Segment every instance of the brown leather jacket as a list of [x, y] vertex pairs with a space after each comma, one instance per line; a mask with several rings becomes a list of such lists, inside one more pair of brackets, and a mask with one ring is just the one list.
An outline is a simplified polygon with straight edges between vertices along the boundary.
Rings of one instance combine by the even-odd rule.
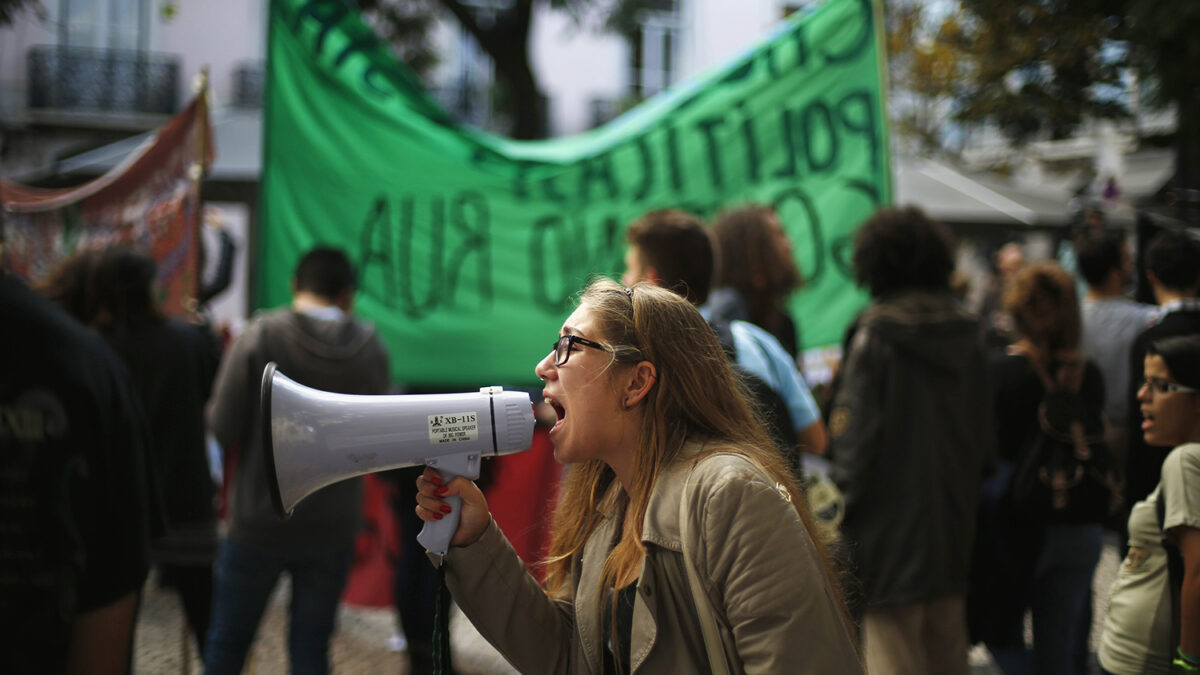
[[[682, 491], [688, 485], [689, 550], [716, 613], [731, 673], [862, 673], [853, 639], [841, 619], [834, 593], [825, 581], [813, 544], [785, 493], [761, 468], [739, 454], [705, 454], [687, 481], [693, 462], [685, 460], [664, 472], [654, 489], [642, 528], [646, 554], [638, 583], [631, 642], [631, 664], [633, 673], [688, 673], [711, 672], [682, 557], [679, 522]], [[604, 647], [599, 582], [602, 564], [611, 547], [619, 518], [609, 517], [592, 534], [577, 562], [574, 602], [555, 602], [545, 595], [493, 523], [473, 546], [452, 549], [446, 559], [448, 584], [457, 603], [485, 637], [522, 673], [602, 673]]]

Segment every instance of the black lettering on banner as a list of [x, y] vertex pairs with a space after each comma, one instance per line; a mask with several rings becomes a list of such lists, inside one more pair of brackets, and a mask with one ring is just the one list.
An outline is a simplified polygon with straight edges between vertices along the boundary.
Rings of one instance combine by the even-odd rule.
[[683, 188], [682, 174], [678, 149], [678, 144], [677, 131], [673, 126], [666, 129], [665, 139], [668, 168], [672, 187], [676, 193], [682, 192]]
[[351, 39], [339, 53], [335, 59], [333, 65], [336, 68], [340, 67], [349, 56], [355, 52], [362, 51], [376, 44], [376, 39], [373, 34], [367, 33]]
[[613, 170], [611, 153], [604, 153], [595, 157], [585, 158], [582, 162], [582, 172], [580, 177], [579, 196], [580, 203], [588, 203], [591, 199], [590, 193], [592, 184], [597, 181], [602, 181], [608, 189], [607, 199], [612, 200], [617, 198], [619, 191]]
[[376, 198], [370, 209], [360, 234], [360, 252], [358, 268], [362, 276], [360, 285], [366, 288], [371, 271], [378, 269], [382, 278], [383, 292], [379, 294], [380, 300], [390, 308], [395, 308], [395, 300], [397, 296], [396, 281], [396, 273], [392, 256], [392, 231], [389, 205], [386, 197], [382, 195]]
[[416, 225], [416, 209], [415, 198], [411, 195], [401, 198], [398, 250], [398, 270], [401, 281], [400, 285], [401, 310], [410, 318], [423, 318], [435, 309], [441, 290], [438, 285], [443, 275], [443, 256], [445, 237], [445, 201], [443, 197], [435, 196], [430, 198], [429, 220], [430, 252], [428, 263], [428, 290], [424, 299], [418, 299], [415, 290], [415, 282], [413, 253]]
[[788, 178], [797, 176], [797, 157], [794, 135], [794, 114], [792, 110], [786, 107], [779, 107], [779, 115], [781, 138], [784, 148], [784, 162], [773, 174], [773, 178]]
[[859, 8], [862, 15], [861, 25], [862, 29], [850, 47], [845, 51], [837, 53], [822, 49], [821, 53], [827, 64], [834, 64], [852, 61], [860, 56], [869, 46], [873, 35], [873, 17], [872, 0], [859, 0]]
[[565, 203], [566, 197], [559, 189], [555, 181], [559, 175], [555, 173], [551, 173], [543, 178], [541, 182], [544, 194], [547, 198], [556, 203]]
[[761, 175], [759, 150], [754, 125], [755, 118], [753, 114], [747, 113], [743, 105], [739, 102], [738, 109], [743, 116], [741, 130], [746, 157], [747, 174], [751, 180], [757, 182]]
[[880, 167], [880, 139], [877, 132], [875, 99], [868, 90], [860, 90], [850, 92], [835, 104], [839, 120], [846, 129], [863, 135], [867, 139], [873, 169], [878, 171]]
[[376, 75], [382, 75], [381, 69], [374, 64], [369, 64], [364, 70], [362, 79], [365, 86], [374, 93], [380, 96], [387, 96], [393, 93], [393, 90], [378, 85], [376, 79]]
[[640, 184], [636, 192], [633, 196], [634, 201], [639, 202], [643, 201], [648, 195], [654, 181], [654, 165], [650, 147], [644, 135], [637, 137], [635, 143], [638, 150], [642, 173]]
[[[569, 308], [571, 295], [577, 291], [589, 270], [613, 269], [620, 262], [621, 247], [617, 235], [620, 224], [615, 216], [605, 216], [602, 225], [590, 227], [584, 222], [585, 214], [579, 213], [570, 214], [558, 213], [540, 218], [535, 222], [530, 243], [531, 294], [535, 303], [550, 314], [560, 314]], [[555, 260], [560, 284], [553, 289], [550, 267]], [[601, 234], [594, 246], [589, 246], [589, 234]]]
[[[832, 115], [827, 105], [822, 101], [816, 100], [805, 107], [801, 112], [801, 120], [805, 139], [804, 150], [810, 172], [816, 173], [828, 170], [834, 166], [839, 155], [839, 137], [834, 127]], [[828, 142], [828, 148], [824, 157], [820, 157], [815, 149], [814, 139], [819, 137], [817, 133], [817, 125], [822, 127]]]
[[796, 63], [797, 67], [803, 67], [808, 64], [809, 50], [805, 28], [803, 24], [796, 27], [793, 35], [796, 48]]
[[[573, 290], [569, 234], [564, 232], [566, 219], [560, 214], [542, 217], [534, 223], [530, 245], [532, 296], [535, 302], [550, 314], [559, 314], [565, 312], [569, 306], [569, 297]], [[557, 289], [550, 289], [547, 266], [551, 259], [558, 259], [561, 284]], [[548, 250], [552, 244], [553, 250]]]
[[747, 58], [745, 62], [734, 68], [721, 79], [721, 84], [725, 85], [737, 83], [747, 78], [754, 71], [755, 60], [752, 58]]
[[452, 202], [450, 218], [454, 229], [463, 234], [463, 241], [455, 248], [449, 264], [449, 275], [447, 279], [447, 297], [450, 306], [454, 306], [459, 274], [468, 256], [474, 253], [478, 259], [478, 266], [477, 270], [480, 301], [489, 307], [493, 301], [493, 291], [491, 271], [492, 267], [490, 229], [490, 214], [486, 198], [478, 192], [468, 191], [455, 196]]
[[339, 2], [331, 2], [327, 0], [310, 0], [297, 10], [291, 19], [290, 28], [294, 34], [298, 31], [301, 21], [308, 17], [316, 21], [321, 27], [314, 45], [314, 51], [319, 57], [323, 49], [324, 42], [330, 30], [350, 12], [346, 4]]
[[514, 179], [512, 190], [513, 194], [518, 200], [523, 202], [528, 200], [530, 196], [528, 184], [528, 178], [529, 170], [534, 164], [527, 161], [515, 161], [516, 172]]
[[724, 119], [720, 117], [705, 117], [696, 122], [696, 126], [703, 136], [705, 140], [711, 182], [714, 188], [722, 189], [724, 182], [721, 167], [719, 147], [715, 134], [716, 128], [724, 123]]
[[776, 64], [775, 55], [777, 52], [777, 44], [769, 44], [761, 51], [761, 59], [765, 62], [768, 77], [772, 79], [776, 79], [781, 71], [783, 67]]
[[791, 240], [797, 244], [796, 250], [811, 250], [813, 258], [811, 270], [806, 270], [804, 265], [800, 267], [805, 284], [812, 284], [821, 278], [826, 267], [824, 237], [820, 216], [807, 193], [802, 187], [790, 187], [777, 194], [771, 201], [772, 206], [777, 213], [784, 215], [784, 207], [794, 202], [800, 205], [805, 216], [807, 236], [807, 242], [800, 241], [796, 235], [797, 223], [795, 219], [789, 218], [787, 223]]

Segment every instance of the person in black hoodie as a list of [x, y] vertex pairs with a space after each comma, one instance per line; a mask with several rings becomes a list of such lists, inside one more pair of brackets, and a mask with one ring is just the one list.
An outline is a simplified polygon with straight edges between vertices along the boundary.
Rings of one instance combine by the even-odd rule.
[[258, 399], [263, 371], [268, 362], [275, 361], [279, 372], [303, 385], [325, 391], [353, 394], [386, 394], [389, 382], [389, 363], [385, 348], [373, 325], [351, 315], [357, 280], [355, 269], [342, 251], [318, 246], [300, 260], [293, 278], [293, 305], [257, 315], [229, 349], [218, 374], [208, 414], [209, 427], [224, 448], [241, 448], [233, 480], [230, 529], [218, 552], [212, 620], [205, 657], [206, 674], [240, 673], [269, 597], [283, 571], [291, 576], [289, 659], [294, 673], [323, 673], [328, 671], [328, 647], [353, 555], [353, 547], [362, 519], [362, 483], [358, 479], [342, 481], [311, 494], [284, 522], [274, 512], [262, 452], [262, 424]]
[[881, 209], [859, 229], [853, 256], [856, 279], [870, 291], [871, 301], [847, 332], [843, 362], [831, 410], [830, 423], [833, 477], [846, 498], [842, 527], [865, 606], [862, 632], [868, 673], [966, 673], [968, 668], [965, 605], [977, 500], [993, 444], [987, 365], [976, 317], [967, 311], [949, 287], [954, 265], [949, 232], [914, 207]]

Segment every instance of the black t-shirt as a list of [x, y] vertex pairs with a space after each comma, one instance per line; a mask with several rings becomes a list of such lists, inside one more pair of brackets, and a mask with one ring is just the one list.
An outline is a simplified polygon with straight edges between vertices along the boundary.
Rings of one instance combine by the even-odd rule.
[[[991, 369], [995, 394], [995, 427], [997, 431], [997, 450], [1000, 458], [1015, 463], [1019, 460], [1023, 450], [1027, 448], [1033, 436], [1039, 430], [1038, 411], [1044, 395], [1045, 387], [1027, 358], [1019, 355], [1004, 354], [992, 356]], [[1088, 360], [1080, 388], [1080, 395], [1089, 408], [1094, 410], [1102, 408], [1105, 399], [1103, 377], [1098, 368], [1093, 362]], [[1049, 370], [1054, 373], [1057, 367], [1052, 365]]]
[[124, 369], [103, 341], [13, 279], [0, 273], [0, 646], [0, 658], [9, 672], [58, 672], [64, 667], [75, 615], [107, 605], [140, 588], [148, 571], [149, 510], [146, 491], [146, 427], [127, 384]]

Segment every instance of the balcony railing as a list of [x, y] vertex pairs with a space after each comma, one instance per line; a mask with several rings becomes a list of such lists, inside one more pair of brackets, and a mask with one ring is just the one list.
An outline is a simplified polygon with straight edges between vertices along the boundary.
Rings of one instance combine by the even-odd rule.
[[142, 51], [97, 49], [57, 46], [34, 46], [28, 52], [28, 106], [33, 109], [81, 112], [160, 114], [173, 114], [177, 109], [180, 58], [174, 55], [152, 54]]

